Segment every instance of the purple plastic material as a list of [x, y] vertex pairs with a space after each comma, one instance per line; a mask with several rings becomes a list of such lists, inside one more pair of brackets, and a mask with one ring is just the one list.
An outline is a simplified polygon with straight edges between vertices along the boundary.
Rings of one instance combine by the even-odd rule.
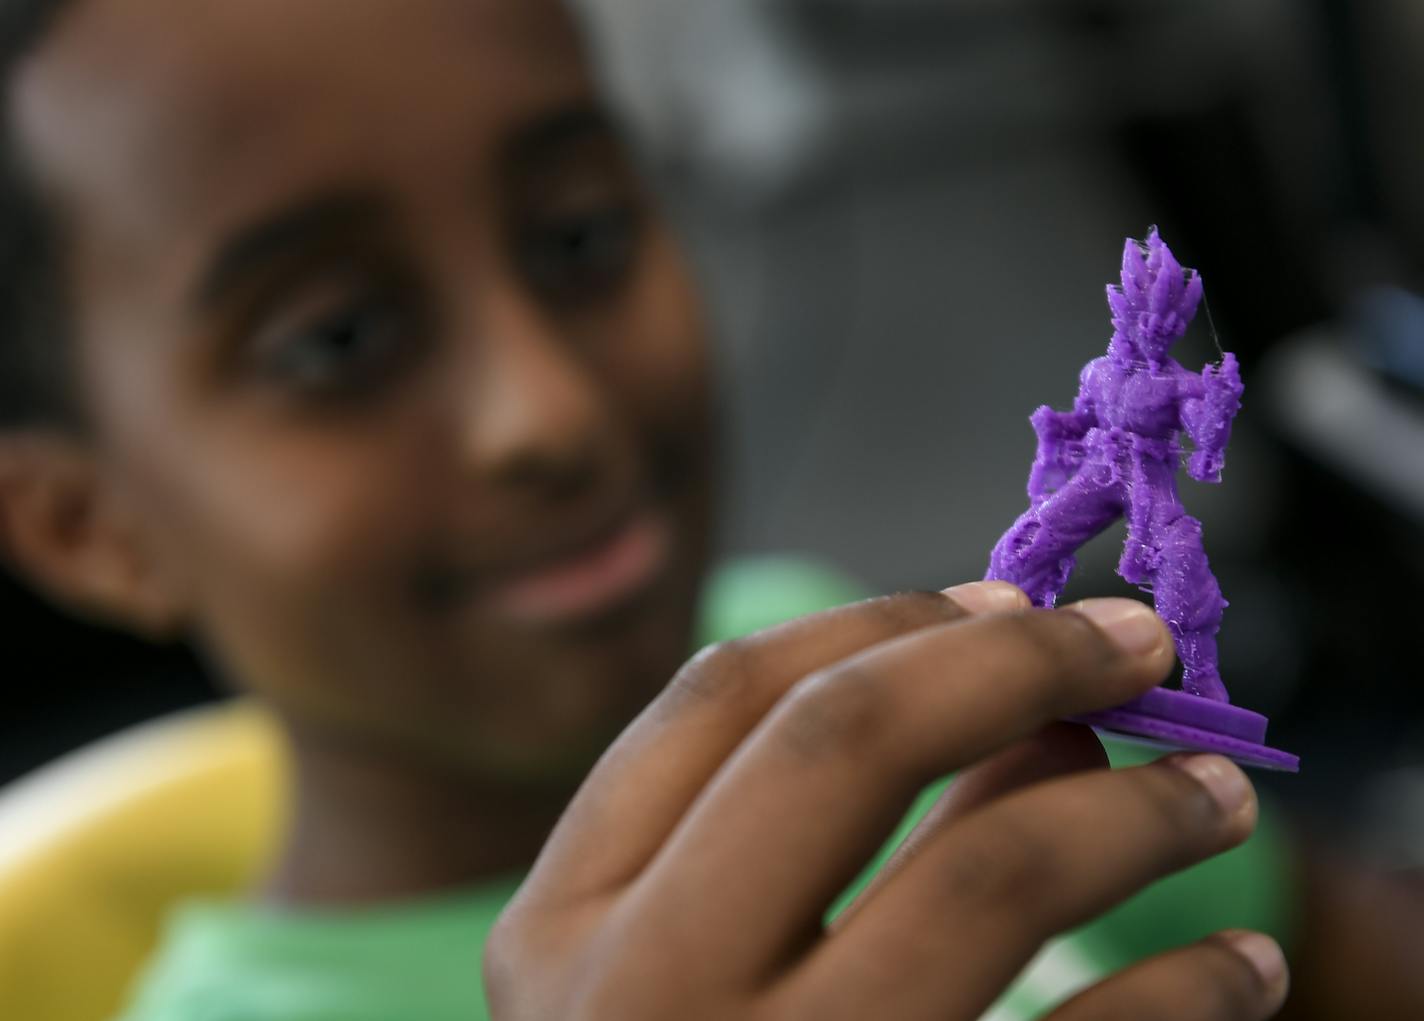
[[1126, 517], [1127, 537], [1117, 571], [1124, 579], [1153, 593], [1156, 611], [1169, 624], [1183, 668], [1183, 691], [1158, 689], [1128, 705], [1083, 717], [1082, 722], [1169, 747], [1218, 752], [1245, 764], [1295, 771], [1298, 759], [1264, 745], [1266, 717], [1230, 705], [1219, 671], [1215, 638], [1226, 603], [1206, 560], [1200, 522], [1186, 513], [1177, 491], [1176, 475], [1183, 451], [1178, 438], [1184, 431], [1193, 443], [1186, 473], [1197, 482], [1218, 483], [1243, 388], [1236, 360], [1230, 352], [1195, 375], [1167, 355], [1193, 319], [1203, 292], [1197, 271], [1182, 268], [1153, 227], [1145, 243], [1129, 239], [1124, 248], [1120, 285], [1110, 285], [1107, 294], [1114, 330], [1107, 354], [1091, 361], [1081, 372], [1079, 393], [1070, 412], [1041, 407], [1030, 418], [1039, 442], [1028, 485], [1029, 506], [994, 548], [987, 577], [1016, 583], [1038, 606], [1053, 607], [1075, 564], [1074, 552], [1120, 517]]
[[1299, 767], [1299, 757], [1263, 744], [1268, 722], [1262, 714], [1181, 691], [1157, 688], [1138, 699], [1117, 708], [1078, 716], [1073, 720], [1141, 742], [1173, 750], [1181, 749], [1222, 754], [1242, 764], [1295, 773]]

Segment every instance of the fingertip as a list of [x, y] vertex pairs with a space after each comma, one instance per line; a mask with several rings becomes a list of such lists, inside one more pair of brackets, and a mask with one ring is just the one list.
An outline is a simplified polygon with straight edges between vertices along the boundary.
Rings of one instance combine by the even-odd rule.
[[942, 594], [948, 597], [970, 614], [983, 614], [1009, 612], [1028, 608], [1032, 605], [1030, 599], [1021, 589], [1009, 582], [994, 580], [962, 584], [943, 590]]
[[1171, 644], [1171, 636], [1165, 624], [1150, 607], [1133, 599], [1119, 598], [1101, 598], [1081, 601], [1065, 608], [1086, 618], [1099, 628], [1120, 650], [1135, 657], [1152, 658], [1160, 656]]
[[1207, 792], [1216, 808], [1222, 835], [1230, 848], [1240, 844], [1255, 831], [1260, 812], [1260, 805], [1256, 798], [1256, 788], [1241, 767], [1222, 755], [1183, 752], [1161, 759], [1160, 765], [1186, 773]]
[[1245, 930], [1231, 930], [1219, 934], [1217, 939], [1246, 962], [1260, 980], [1273, 1004], [1278, 1005], [1284, 1001], [1289, 985], [1289, 970], [1283, 951], [1275, 940], [1261, 933]]

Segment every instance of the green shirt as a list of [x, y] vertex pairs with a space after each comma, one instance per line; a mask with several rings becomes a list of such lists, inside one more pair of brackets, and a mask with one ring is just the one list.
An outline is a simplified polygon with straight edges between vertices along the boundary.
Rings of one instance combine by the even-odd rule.
[[192, 903], [179, 907], [169, 919], [163, 946], [126, 1017], [135, 1021], [479, 1021], [487, 1017], [481, 982], [481, 950], [499, 912], [512, 896], [521, 877], [516, 876], [448, 897], [378, 909], [292, 913], [257, 904]]
[[[192, 903], [176, 908], [167, 925], [162, 948], [139, 985], [125, 1021], [486, 1021], [480, 958], [484, 940], [521, 879], [513, 876], [448, 896], [376, 909], [293, 912], [253, 903]], [[1068, 996], [1127, 963], [1225, 928], [1254, 928], [1286, 940], [1292, 866], [1285, 845], [1267, 816], [1255, 835], [1245, 846], [1158, 884], [1103, 919], [1051, 944], [984, 1021], [1022, 1021], [1039, 1016]], [[769, 626], [779, 621], [857, 598], [860, 593], [837, 575], [795, 559], [764, 559], [731, 565], [714, 575], [707, 592], [699, 638], [703, 643]], [[942, 784], [925, 793], [884, 852], [846, 896], [852, 896], [931, 803]], [[1140, 753], [1114, 748], [1115, 764]]]

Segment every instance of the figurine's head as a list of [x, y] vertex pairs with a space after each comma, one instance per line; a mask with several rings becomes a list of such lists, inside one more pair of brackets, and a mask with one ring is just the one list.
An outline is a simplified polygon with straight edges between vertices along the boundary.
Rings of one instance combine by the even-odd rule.
[[1202, 283], [1195, 269], [1183, 269], [1153, 227], [1144, 243], [1131, 238], [1125, 242], [1120, 285], [1109, 285], [1107, 295], [1115, 331], [1112, 345], [1114, 354], [1130, 359], [1143, 359], [1154, 366], [1162, 361], [1174, 342], [1183, 335], [1193, 318], [1202, 296]]

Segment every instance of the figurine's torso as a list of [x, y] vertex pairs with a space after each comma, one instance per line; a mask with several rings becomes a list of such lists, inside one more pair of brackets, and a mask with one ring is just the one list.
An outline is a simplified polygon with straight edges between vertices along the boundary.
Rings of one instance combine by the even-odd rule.
[[1179, 376], [1185, 372], [1172, 359], [1165, 359], [1156, 370], [1144, 363], [1123, 364], [1109, 355], [1093, 360], [1085, 369], [1082, 379], [1083, 392], [1093, 404], [1100, 428], [1121, 430], [1149, 439], [1174, 440], [1181, 428]]

